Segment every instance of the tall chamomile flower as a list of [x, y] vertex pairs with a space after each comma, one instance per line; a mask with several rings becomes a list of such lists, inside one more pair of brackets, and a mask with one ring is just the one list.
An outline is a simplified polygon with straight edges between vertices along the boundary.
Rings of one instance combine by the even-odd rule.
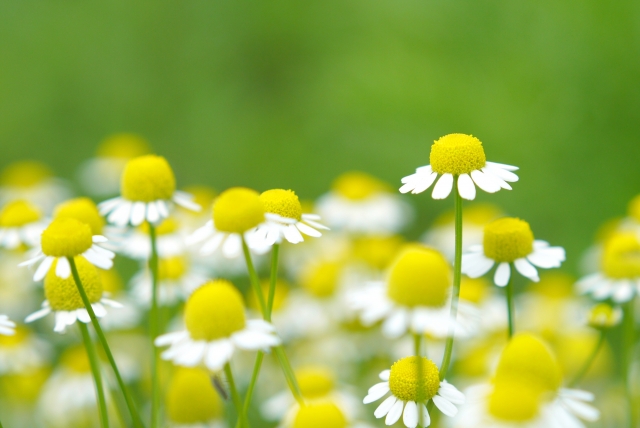
[[374, 402], [391, 393], [377, 408], [374, 413], [375, 418], [385, 418], [385, 425], [393, 425], [402, 418], [403, 424], [408, 428], [416, 428], [419, 423], [423, 426], [429, 426], [431, 418], [427, 406], [430, 400], [444, 415], [452, 417], [458, 413], [458, 405], [464, 404], [465, 396], [452, 385], [445, 380], [440, 381], [440, 373], [435, 363], [425, 357], [411, 356], [402, 359], [394, 363], [389, 370], [382, 371], [379, 376], [382, 382], [371, 387], [363, 401], [365, 405]]
[[451, 193], [455, 180], [460, 196], [465, 199], [472, 200], [476, 197], [476, 186], [489, 193], [494, 193], [502, 189], [512, 190], [508, 182], [518, 182], [518, 176], [512, 172], [518, 169], [517, 167], [487, 161], [482, 143], [474, 136], [463, 134], [448, 134], [435, 141], [431, 147], [430, 164], [416, 169], [415, 173], [402, 179], [403, 186], [399, 189], [401, 193], [421, 193], [428, 189], [437, 179], [441, 175], [433, 190], [432, 197], [436, 199], [444, 199]]
[[193, 202], [189, 194], [176, 190], [176, 184], [173, 171], [164, 157], [153, 155], [145, 155], [133, 159], [128, 162], [122, 174], [121, 183], [121, 196], [102, 202], [99, 206], [101, 214], [106, 215], [109, 222], [119, 226], [124, 226], [128, 225], [139, 226], [145, 221], [155, 224], [168, 217], [174, 203], [196, 211], [200, 210], [200, 206]]
[[30, 203], [24, 200], [18, 200], [9, 203], [3, 207], [0, 213], [0, 247], [8, 249], [16, 249], [22, 246], [33, 247], [37, 246], [41, 234], [46, 226], [42, 214], [39, 209]]
[[33, 258], [20, 264], [20, 266], [31, 266], [40, 263], [34, 274], [33, 281], [41, 281], [53, 267], [57, 276], [62, 279], [68, 279], [71, 275], [71, 268], [67, 258], [81, 256], [93, 265], [103, 269], [110, 269], [113, 264], [114, 253], [97, 245], [108, 241], [103, 235], [93, 235], [92, 231], [90, 226], [73, 218], [60, 218], [52, 221], [42, 234], [41, 241], [41, 247]]
[[185, 306], [184, 319], [186, 330], [165, 334], [155, 339], [155, 344], [160, 347], [170, 345], [170, 348], [162, 353], [162, 358], [180, 366], [190, 367], [203, 366], [214, 372], [220, 372], [230, 360], [237, 349], [266, 351], [280, 344], [280, 340], [275, 333], [272, 325], [262, 320], [247, 320], [242, 296], [232, 284], [225, 280], [215, 280], [205, 284], [192, 293]]

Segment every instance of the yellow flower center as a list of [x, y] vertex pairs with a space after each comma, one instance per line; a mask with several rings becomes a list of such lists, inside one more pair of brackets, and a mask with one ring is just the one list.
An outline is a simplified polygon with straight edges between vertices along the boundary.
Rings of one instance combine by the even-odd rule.
[[635, 278], [640, 276], [640, 243], [637, 236], [633, 233], [617, 233], [610, 238], [605, 244], [602, 259], [602, 270], [609, 278], [620, 279]]
[[175, 192], [176, 186], [174, 174], [169, 164], [164, 157], [153, 155], [145, 155], [133, 159], [128, 162], [123, 172], [121, 184], [121, 193], [124, 198], [130, 201], [152, 202], [158, 200], [170, 200]]
[[477, 304], [482, 302], [486, 297], [491, 289], [489, 280], [482, 278], [473, 278], [463, 277], [461, 281], [460, 299], [475, 303]]
[[89, 198], [82, 197], [67, 201], [58, 205], [55, 210], [54, 214], [54, 218], [58, 219], [67, 218], [72, 218], [77, 220], [90, 226], [93, 235], [101, 235], [105, 222], [98, 209], [95, 203]]
[[239, 292], [228, 280], [214, 280], [203, 285], [191, 294], [185, 306], [185, 324], [193, 339], [211, 341], [225, 337], [229, 337], [232, 333], [242, 330], [245, 326], [245, 310], [242, 296]]
[[53, 176], [49, 168], [45, 165], [36, 161], [20, 161], [9, 165], [3, 172], [0, 178], [0, 182], [4, 185], [16, 187], [28, 188], [40, 184]]
[[82, 346], [76, 346], [78, 345], [67, 348], [62, 354], [60, 362], [62, 366], [74, 372], [79, 373], [90, 373], [91, 369], [90, 362], [87, 356], [86, 351]]
[[112, 269], [108, 270], [98, 269], [98, 271], [103, 288], [104, 291], [114, 295], [123, 290], [123, 283], [122, 279], [118, 273], [116, 269]]
[[450, 173], [448, 174], [458, 175], [468, 173], [483, 168], [486, 164], [486, 158], [482, 144], [478, 139], [470, 135], [462, 134], [448, 134], [435, 141], [431, 147], [430, 158], [430, 163], [433, 171], [442, 174]]
[[265, 208], [259, 194], [255, 191], [247, 188], [235, 187], [225, 191], [214, 201], [213, 208], [213, 219], [216, 229], [223, 232], [234, 233], [243, 233], [255, 227], [264, 222], [264, 218]]
[[537, 416], [540, 404], [541, 392], [540, 390], [525, 383], [521, 383], [509, 381], [494, 384], [494, 388], [489, 397], [488, 406], [489, 413], [496, 418], [504, 421], [515, 422], [523, 422], [531, 420]]
[[0, 213], [0, 227], [5, 227], [9, 228], [14, 227], [20, 227], [39, 220], [42, 216], [39, 210], [29, 202], [21, 200], [17, 200], [9, 203], [3, 207]]
[[[79, 309], [85, 307], [72, 275], [65, 279], [60, 278], [56, 275], [55, 270], [58, 261], [56, 260], [45, 277], [44, 282], [44, 289], [46, 298], [49, 303], [52, 310], [57, 311], [69, 311]], [[103, 292], [103, 288], [96, 268], [83, 257], [76, 257], [74, 258], [82, 284], [89, 300], [92, 303], [98, 302], [102, 298]]]
[[99, 157], [106, 157], [126, 159], [130, 159], [150, 153], [150, 148], [148, 142], [140, 136], [128, 133], [122, 133], [109, 136], [103, 141], [98, 148], [97, 153]]
[[332, 296], [338, 287], [339, 278], [341, 271], [341, 264], [334, 261], [324, 261], [324, 262], [308, 265], [301, 275], [301, 285], [307, 292], [316, 297], [320, 298], [324, 298]]
[[419, 306], [442, 307], [448, 300], [452, 284], [451, 268], [443, 255], [436, 250], [416, 245], [409, 245], [400, 255], [391, 268], [388, 280], [387, 294], [392, 300], [401, 305], [411, 307]]
[[221, 416], [222, 412], [222, 404], [218, 395], [212, 385], [211, 379], [207, 372], [201, 369], [193, 368], [179, 368], [173, 376], [169, 385], [166, 397], [166, 403], [168, 416], [171, 421], [176, 424], [189, 424], [206, 423]]
[[514, 336], [503, 351], [500, 358], [494, 379], [497, 384], [504, 382], [516, 382], [540, 389], [541, 391], [556, 392], [562, 384], [562, 376], [560, 366], [548, 346], [535, 336], [528, 333], [521, 333]]
[[[285, 280], [278, 278], [276, 282], [273, 304], [273, 311], [277, 312], [284, 306], [288, 296], [290, 285]], [[256, 293], [250, 293], [247, 298], [249, 307], [257, 311], [260, 311], [260, 305]], [[270, 279], [266, 279], [261, 282], [261, 286], [265, 302], [268, 300], [270, 285]]]
[[293, 424], [293, 428], [347, 428], [347, 421], [341, 410], [334, 404], [329, 402], [324, 403], [318, 403], [308, 404], [299, 409], [295, 417]]
[[609, 328], [617, 325], [621, 318], [620, 311], [616, 309], [610, 305], [606, 303], [601, 303], [596, 305], [590, 310], [588, 319], [589, 325], [595, 328]]
[[297, 195], [291, 190], [273, 189], [264, 192], [259, 196], [264, 205], [265, 212], [277, 214], [283, 217], [300, 221], [302, 214], [302, 208]]
[[489, 258], [499, 262], [511, 262], [529, 255], [533, 250], [534, 236], [528, 223], [522, 220], [515, 218], [503, 218], [490, 223], [485, 227], [483, 240], [484, 254]]
[[629, 215], [637, 222], [640, 222], [640, 195], [634, 197], [629, 204], [628, 211]]
[[389, 386], [392, 393], [396, 398], [405, 401], [426, 402], [436, 395], [440, 387], [439, 371], [436, 365], [430, 360], [424, 357], [413, 356], [404, 358], [392, 364], [389, 382]]
[[83, 253], [92, 246], [92, 232], [90, 226], [75, 219], [71, 218], [64, 218], [62, 219], [54, 219], [50, 225], [43, 232], [41, 241], [43, 253], [48, 256], [61, 257], [73, 257]]
[[174, 256], [176, 257], [162, 258], [159, 261], [159, 266], [158, 276], [159, 280], [163, 281], [168, 280], [177, 280], [183, 277], [186, 272], [188, 268], [188, 263], [185, 257], [179, 256]]
[[363, 172], [353, 171], [342, 174], [336, 179], [332, 186], [333, 190], [345, 198], [356, 201], [363, 200], [368, 198], [378, 193], [385, 193], [390, 191], [390, 186], [387, 184], [372, 176]]
[[5, 373], [0, 380], [0, 385], [3, 395], [9, 400], [17, 402], [23, 405], [26, 403], [33, 404], [39, 396], [46, 381], [50, 378], [51, 373], [50, 367], [41, 367], [37, 368], [32, 368], [26, 371], [11, 373]]
[[354, 239], [353, 253], [354, 257], [363, 261], [372, 267], [381, 270], [387, 268], [397, 254], [404, 241], [402, 237], [394, 235], [388, 236], [365, 236]]
[[315, 399], [327, 396], [328, 394], [332, 392], [335, 386], [335, 379], [333, 373], [325, 367], [309, 366], [296, 370], [296, 376], [303, 396], [308, 399]]
[[29, 336], [29, 330], [19, 324], [15, 329], [15, 334], [10, 336], [4, 335], [0, 335], [0, 348], [11, 348], [19, 345], [25, 342], [25, 341]]

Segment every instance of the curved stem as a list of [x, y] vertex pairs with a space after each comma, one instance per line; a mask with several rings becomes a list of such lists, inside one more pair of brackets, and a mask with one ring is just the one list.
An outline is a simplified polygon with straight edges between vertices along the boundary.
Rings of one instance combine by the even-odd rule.
[[159, 349], [155, 346], [154, 341], [160, 333], [160, 325], [158, 305], [158, 266], [157, 237], [155, 225], [149, 223], [149, 230], [151, 249], [151, 253], [149, 261], [149, 269], [151, 273], [152, 282], [151, 309], [149, 323], [149, 331], [151, 342], [152, 355], [151, 368], [152, 381], [151, 420], [150, 428], [156, 428], [159, 426], [160, 412], [160, 390], [158, 370], [159, 370]]
[[453, 188], [455, 211], [455, 248], [454, 271], [454, 278], [450, 314], [450, 322], [451, 324], [447, 340], [443, 360], [440, 369], [440, 381], [444, 380], [450, 366], [453, 348], [455, 331], [455, 322], [457, 315], [458, 302], [460, 293], [462, 254], [462, 199], [458, 190], [458, 176], [454, 178]]
[[628, 404], [629, 420], [629, 428], [637, 428], [637, 410], [634, 402], [633, 391], [633, 383], [631, 379], [631, 367], [633, 363], [633, 352], [635, 341], [634, 298], [632, 299], [624, 305], [624, 319], [623, 323], [624, 331], [624, 356], [623, 373]]
[[96, 396], [99, 408], [101, 427], [106, 428], [109, 426], [106, 401], [98, 357], [92, 340], [89, 333], [88, 328], [83, 322], [78, 321], [77, 323], [81, 332], [87, 355], [94, 380], [96, 391]]
[[508, 317], [508, 336], [510, 340], [514, 334], [515, 330], [515, 309], [513, 295], [513, 286], [512, 282], [513, 274], [513, 266], [510, 267], [512, 271], [505, 289], [507, 307]]
[[239, 426], [242, 427], [246, 424], [243, 416], [241, 400], [235, 383], [230, 364], [226, 363], [224, 367], [225, 376], [229, 385], [231, 397], [233, 402], [236, 409], [238, 420]]
[[586, 360], [584, 364], [574, 377], [568, 384], [569, 387], [575, 387], [584, 377], [588, 372], [596, 358], [605, 341], [605, 331], [603, 328], [600, 332], [599, 338], [595, 346]]
[[75, 261], [72, 257], [67, 257], [76, 285], [82, 300], [88, 312], [99, 340], [116, 377], [119, 386], [125, 399], [135, 427], [144, 427], [134, 403], [129, 394], [120, 373], [103, 331], [101, 327], [85, 291], [80, 278]]

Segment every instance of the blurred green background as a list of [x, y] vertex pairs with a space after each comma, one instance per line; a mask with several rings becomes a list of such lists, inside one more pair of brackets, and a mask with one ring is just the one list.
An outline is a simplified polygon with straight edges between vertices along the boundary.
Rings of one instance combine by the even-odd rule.
[[[23, 157], [47, 161], [61, 177], [74, 178], [77, 165], [92, 154], [103, 137], [116, 132], [136, 132], [148, 138], [157, 152], [166, 156], [175, 168], [180, 184], [205, 183], [220, 189], [242, 184], [263, 190], [274, 187], [292, 188], [306, 199], [322, 194], [337, 174], [352, 169], [366, 170], [398, 186], [400, 179], [428, 161], [430, 142], [450, 132], [470, 133], [483, 140], [489, 160], [521, 166], [521, 180], [512, 191], [478, 198], [502, 205], [509, 213], [529, 220], [536, 235], [568, 249], [569, 267], [575, 268], [581, 251], [589, 244], [598, 225], [610, 216], [623, 215], [629, 198], [640, 192], [640, 1], [604, 2], [600, 0], [476, 1], [431, 0], [211, 1], [116, 0], [103, 2], [21, 0], [0, 2], [0, 167]], [[425, 194], [408, 197], [419, 206], [421, 216], [415, 233], [425, 228], [437, 213], [450, 207], [453, 201], [434, 202]]]

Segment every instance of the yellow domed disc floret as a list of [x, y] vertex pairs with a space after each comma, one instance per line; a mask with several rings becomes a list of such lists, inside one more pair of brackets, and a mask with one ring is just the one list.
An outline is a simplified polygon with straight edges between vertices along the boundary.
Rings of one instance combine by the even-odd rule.
[[640, 277], [640, 242], [636, 234], [630, 233], [618, 233], [609, 238], [605, 244], [602, 256], [602, 270], [608, 277], [616, 279], [624, 279]]
[[513, 262], [518, 259], [525, 257], [533, 251], [534, 236], [528, 223], [517, 218], [503, 218], [490, 223], [485, 227], [483, 240], [484, 254], [489, 258], [499, 262]]
[[0, 182], [4, 185], [15, 187], [28, 188], [39, 184], [47, 180], [52, 177], [52, 173], [48, 167], [42, 163], [37, 161], [20, 161], [9, 165], [3, 172], [0, 178]]
[[273, 189], [264, 192], [259, 196], [264, 205], [265, 212], [277, 214], [283, 217], [300, 221], [302, 214], [302, 208], [297, 195], [291, 190], [277, 189]]
[[[74, 280], [73, 276], [63, 279], [57, 276], [55, 269], [58, 261], [56, 260], [45, 277], [44, 282], [44, 289], [46, 298], [52, 310], [57, 311], [71, 311], [85, 307]], [[82, 257], [76, 257], [74, 258], [82, 284], [89, 300], [92, 303], [98, 302], [102, 298], [103, 292], [103, 288], [96, 268]]]
[[478, 139], [470, 135], [462, 134], [448, 134], [435, 141], [431, 147], [430, 158], [430, 164], [434, 172], [441, 174], [451, 174], [455, 175], [466, 174], [482, 168], [486, 165], [486, 158], [482, 144]]
[[298, 411], [293, 422], [293, 428], [347, 428], [347, 421], [343, 413], [335, 404], [328, 402], [322, 403], [314, 403], [301, 407]]
[[363, 172], [354, 171], [345, 173], [340, 176], [333, 182], [332, 189], [345, 198], [351, 200], [358, 201], [366, 199], [376, 194], [389, 192], [391, 188], [389, 185], [370, 175]]
[[328, 369], [324, 367], [314, 366], [309, 366], [296, 370], [296, 377], [303, 396], [308, 399], [313, 399], [325, 397], [332, 392], [335, 386], [335, 379], [333, 373]]
[[436, 250], [417, 245], [409, 245], [399, 256], [393, 264], [389, 273], [387, 294], [392, 300], [401, 305], [412, 307], [417, 306], [442, 307], [448, 300], [452, 284], [452, 274], [449, 264], [442, 254]]
[[[405, 401], [426, 402], [436, 395], [440, 387], [439, 371], [436, 365], [430, 360], [424, 357], [413, 356], [404, 358], [392, 364], [389, 380], [389, 386], [392, 393], [396, 398]], [[417, 378], [421, 372], [422, 379]]]
[[319, 298], [331, 297], [337, 289], [342, 266], [339, 262], [333, 261], [324, 261], [319, 263], [310, 264], [303, 270], [300, 282], [302, 288], [312, 295]]
[[84, 197], [80, 197], [65, 202], [58, 205], [54, 212], [54, 218], [58, 219], [67, 218], [73, 218], [82, 222], [90, 226], [93, 235], [101, 235], [105, 222], [96, 205], [91, 199]]
[[69, 218], [54, 219], [50, 225], [43, 231], [41, 241], [43, 253], [48, 256], [59, 257], [73, 257], [85, 252], [93, 245], [92, 240], [92, 232], [90, 226], [75, 219]]
[[588, 318], [589, 325], [594, 328], [610, 328], [616, 326], [620, 322], [622, 315], [620, 308], [616, 308], [606, 303], [600, 303], [591, 308]]
[[158, 200], [168, 200], [172, 199], [176, 186], [174, 174], [169, 164], [164, 157], [153, 155], [145, 155], [133, 159], [128, 162], [123, 172], [121, 184], [121, 193], [124, 198], [130, 201], [152, 202]]
[[213, 208], [213, 219], [216, 229], [223, 232], [232, 233], [243, 233], [255, 227], [264, 222], [264, 218], [265, 208], [259, 194], [255, 191], [247, 188], [235, 187], [222, 192], [218, 198], [214, 201]]
[[9, 203], [3, 207], [0, 213], [0, 227], [12, 228], [13, 227], [20, 227], [40, 220], [42, 216], [41, 212], [29, 202], [21, 200], [17, 200]]
[[173, 376], [168, 387], [166, 399], [167, 412], [169, 420], [176, 424], [183, 424], [187, 425], [191, 424], [206, 423], [221, 416], [222, 412], [222, 404], [220, 399], [213, 387], [209, 374], [205, 370], [194, 368], [179, 368]]
[[515, 422], [524, 422], [534, 419], [537, 415], [540, 407], [542, 391], [534, 386], [523, 383], [511, 381], [502, 381], [494, 384], [494, 388], [489, 397], [488, 402], [488, 412], [494, 417], [502, 421]]
[[207, 283], [198, 288], [189, 298], [185, 306], [185, 325], [193, 339], [211, 341], [229, 336], [235, 332], [242, 330], [245, 326], [245, 309], [241, 294], [228, 280], [215, 280]]
[[188, 264], [187, 259], [183, 256], [174, 256], [176, 257], [161, 258], [159, 259], [158, 272], [158, 279], [162, 281], [167, 280], [177, 280], [183, 277], [188, 269]]
[[146, 140], [140, 136], [128, 133], [122, 133], [109, 136], [102, 142], [98, 148], [97, 153], [98, 157], [109, 157], [114, 158], [129, 159], [148, 154], [150, 152], [150, 148]]

